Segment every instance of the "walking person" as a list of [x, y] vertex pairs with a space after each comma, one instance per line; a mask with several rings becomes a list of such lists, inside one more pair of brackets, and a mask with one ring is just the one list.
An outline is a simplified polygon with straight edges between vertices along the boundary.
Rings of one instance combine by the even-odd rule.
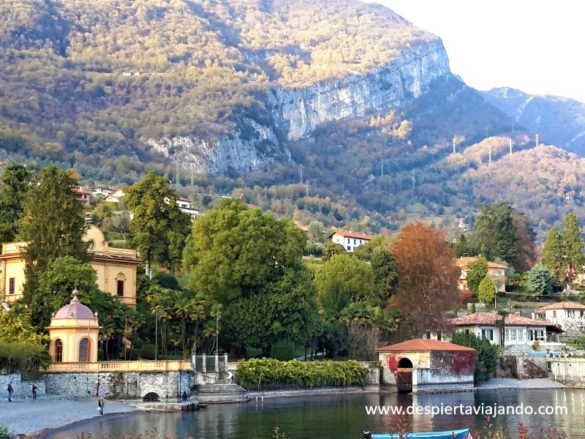
[[32, 394], [33, 400], [36, 400], [37, 398], [37, 387], [35, 383], [33, 383], [32, 386]]
[[8, 385], [7, 387], [8, 397], [8, 402], [12, 402], [12, 395], [14, 391], [12, 384], [12, 380]]
[[105, 399], [102, 397], [101, 396], [98, 400], [98, 408], [100, 415], [103, 415], [105, 403]]

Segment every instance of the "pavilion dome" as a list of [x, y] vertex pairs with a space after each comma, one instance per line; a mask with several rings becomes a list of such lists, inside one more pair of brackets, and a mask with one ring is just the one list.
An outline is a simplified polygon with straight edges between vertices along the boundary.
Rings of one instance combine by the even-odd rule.
[[65, 305], [56, 312], [52, 318], [52, 320], [59, 319], [90, 319], [97, 320], [97, 318], [94, 314], [90, 308], [84, 305], [79, 301], [77, 288], [72, 293], [73, 297], [69, 304]]

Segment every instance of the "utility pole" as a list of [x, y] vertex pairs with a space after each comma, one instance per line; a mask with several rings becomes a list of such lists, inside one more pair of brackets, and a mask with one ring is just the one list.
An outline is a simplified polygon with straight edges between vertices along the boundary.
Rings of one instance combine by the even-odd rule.
[[299, 180], [300, 184], [303, 184], [303, 166], [301, 163], [300, 167], [299, 176]]
[[491, 142], [488, 146], [488, 166], [491, 166], [492, 160], [492, 147]]
[[538, 147], [539, 145], [539, 136], [540, 135], [536, 134], [535, 139], [535, 146]]
[[512, 138], [509, 138], [509, 152], [511, 158], [513, 151], [513, 145]]
[[180, 164], [178, 159], [177, 157], [176, 164], [175, 185], [177, 189], [180, 185]]
[[456, 142], [455, 135], [452, 140], [452, 153], [455, 154], [456, 154]]
[[414, 192], [416, 184], [415, 171], [413, 168], [411, 171], [411, 177], [412, 191]]
[[307, 180], [306, 183], [305, 187], [306, 191], [306, 197], [310, 196], [309, 195], [309, 180]]
[[192, 165], [190, 168], [190, 185], [192, 189], [194, 186], [194, 171]]

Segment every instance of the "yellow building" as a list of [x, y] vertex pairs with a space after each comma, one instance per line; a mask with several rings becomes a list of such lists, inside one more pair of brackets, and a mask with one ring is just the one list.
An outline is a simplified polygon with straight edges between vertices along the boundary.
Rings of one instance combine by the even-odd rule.
[[58, 310], [52, 317], [50, 326], [47, 327], [50, 338], [50, 355], [54, 363], [76, 363], [97, 362], [98, 347], [99, 325], [98, 317], [86, 306], [79, 301], [78, 295], [78, 291], [74, 290], [72, 294], [72, 299], [69, 304]]
[[[97, 284], [100, 290], [107, 292], [116, 297], [123, 303], [131, 307], [136, 308], [136, 291], [137, 285], [136, 270], [139, 260], [135, 250], [110, 247], [98, 227], [91, 225], [88, 229], [84, 238], [84, 242], [89, 242], [90, 263], [97, 274]], [[13, 303], [22, 298], [25, 279], [25, 264], [23, 253], [26, 246], [26, 242], [3, 243], [0, 258], [0, 298], [9, 304]]]

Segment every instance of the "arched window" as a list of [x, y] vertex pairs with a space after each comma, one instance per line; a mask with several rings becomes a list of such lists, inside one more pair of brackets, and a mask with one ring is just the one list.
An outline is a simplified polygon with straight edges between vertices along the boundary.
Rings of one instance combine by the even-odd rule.
[[63, 360], [63, 344], [61, 340], [57, 338], [54, 343], [54, 361], [57, 362], [62, 362]]
[[124, 292], [126, 277], [124, 274], [120, 272], [116, 277], [116, 287], [117, 295], [118, 297], [122, 297], [124, 296]]
[[84, 338], [80, 341], [79, 348], [79, 362], [89, 362], [90, 360], [89, 356], [90, 352], [90, 351], [89, 347], [90, 343], [88, 338]]

